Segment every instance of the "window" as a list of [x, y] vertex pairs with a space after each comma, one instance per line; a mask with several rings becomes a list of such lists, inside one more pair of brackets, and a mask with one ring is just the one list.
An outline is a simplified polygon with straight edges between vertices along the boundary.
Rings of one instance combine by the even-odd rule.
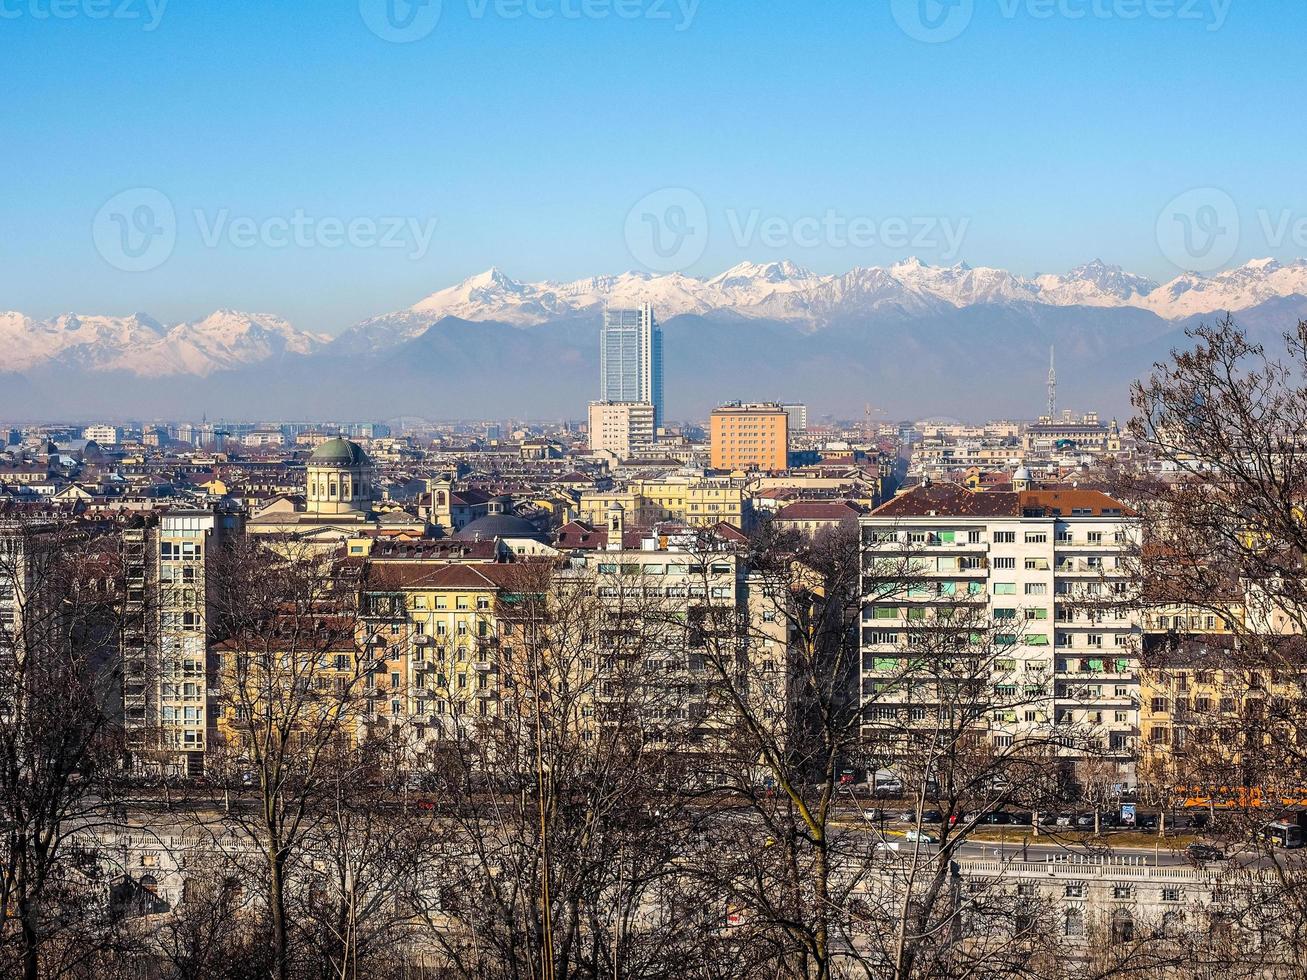
[[1025, 595], [1046, 595], [1048, 591], [1047, 583], [1038, 582], [1025, 583]]
[[1015, 570], [1017, 560], [1013, 557], [999, 557], [993, 559], [993, 566], [995, 569], [1010, 570]]
[[1048, 537], [1047, 532], [1026, 532], [1024, 538], [1025, 544], [1040, 544], [1047, 543]]
[[1071, 937], [1080, 937], [1084, 935], [1084, 923], [1083, 914], [1077, 909], [1070, 909], [1065, 914], [1065, 924], [1064, 931], [1066, 936]]
[[967, 539], [968, 543], [973, 544], [981, 543], [981, 531], [977, 529], [968, 530], [967, 535]]
[[1000, 544], [1009, 543], [1007, 544], [1015, 543], [1016, 539], [1016, 535], [1014, 531], [998, 531], [994, 533], [994, 543]]
[[1134, 938], [1134, 929], [1133, 916], [1128, 910], [1119, 909], [1113, 913], [1111, 921], [1111, 933], [1113, 943], [1118, 945], [1132, 942]]
[[998, 595], [1016, 595], [1016, 583], [995, 583], [993, 587], [993, 594]]
[[1069, 883], [1065, 885], [1064, 892], [1065, 897], [1070, 898], [1084, 898], [1086, 894], [1086, 886], [1082, 883]]

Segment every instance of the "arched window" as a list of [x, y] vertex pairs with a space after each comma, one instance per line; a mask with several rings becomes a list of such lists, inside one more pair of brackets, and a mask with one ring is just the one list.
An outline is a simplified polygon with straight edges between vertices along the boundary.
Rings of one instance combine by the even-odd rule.
[[1126, 909], [1118, 909], [1112, 913], [1111, 926], [1112, 940], [1114, 944], [1128, 943], [1134, 940], [1134, 926], [1133, 917], [1130, 911]]
[[1079, 937], [1084, 935], [1084, 919], [1082, 911], [1078, 909], [1068, 909], [1065, 914], [1065, 935], [1069, 937]]
[[1180, 936], [1183, 931], [1183, 916], [1181, 912], [1171, 911], [1165, 913], [1162, 918], [1161, 928], [1164, 936], [1170, 938], [1175, 938]]

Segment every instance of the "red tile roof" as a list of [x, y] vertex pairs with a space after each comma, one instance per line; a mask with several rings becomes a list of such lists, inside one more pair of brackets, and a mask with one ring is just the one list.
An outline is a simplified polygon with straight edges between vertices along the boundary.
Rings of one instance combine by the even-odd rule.
[[919, 485], [887, 502], [872, 512], [875, 517], [964, 516], [970, 517], [1071, 516], [1074, 511], [1088, 511], [1090, 516], [1132, 516], [1133, 512], [1113, 498], [1098, 490], [1039, 490], [1015, 492], [999, 490], [972, 491], [953, 483], [931, 483]]
[[855, 521], [861, 514], [860, 509], [846, 501], [801, 501], [791, 504], [780, 510], [775, 519], [779, 521], [828, 521], [832, 522]]

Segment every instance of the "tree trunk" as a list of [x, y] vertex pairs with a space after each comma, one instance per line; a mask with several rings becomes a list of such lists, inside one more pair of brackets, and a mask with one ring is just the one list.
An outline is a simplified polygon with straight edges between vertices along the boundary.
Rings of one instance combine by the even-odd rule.
[[290, 970], [288, 940], [288, 928], [285, 905], [284, 858], [277, 848], [269, 847], [267, 853], [269, 872], [269, 907], [274, 963], [274, 977], [278, 980], [290, 980]]
[[828, 980], [830, 974], [829, 965], [829, 916], [830, 912], [828, 855], [826, 838], [823, 831], [816, 839], [816, 849], [815, 884], [817, 915], [815, 926], [816, 980]]

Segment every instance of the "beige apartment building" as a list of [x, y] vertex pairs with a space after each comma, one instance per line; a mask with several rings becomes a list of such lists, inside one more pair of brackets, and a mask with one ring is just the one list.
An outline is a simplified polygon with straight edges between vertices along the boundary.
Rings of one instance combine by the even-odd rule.
[[713, 410], [710, 421], [711, 466], [716, 470], [783, 471], [788, 467], [788, 428], [789, 416], [784, 407], [775, 403], [735, 403]]
[[607, 512], [614, 503], [621, 505], [629, 525], [646, 527], [662, 521], [678, 521], [694, 527], [705, 527], [724, 521], [744, 529], [751, 520], [751, 505], [741, 484], [728, 479], [685, 477], [669, 477], [662, 480], [634, 480], [623, 490], [583, 494], [579, 508], [579, 518], [596, 526], [602, 526]]

